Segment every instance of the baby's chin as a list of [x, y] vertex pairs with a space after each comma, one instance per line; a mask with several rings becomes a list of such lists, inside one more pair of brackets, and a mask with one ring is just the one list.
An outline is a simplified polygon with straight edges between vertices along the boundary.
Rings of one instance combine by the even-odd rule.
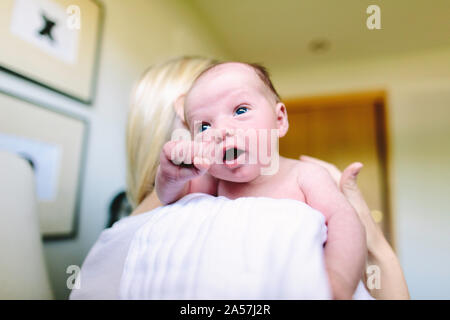
[[260, 174], [260, 167], [257, 165], [247, 165], [245, 164], [232, 169], [229, 168], [222, 164], [217, 164], [212, 166], [208, 172], [210, 174], [216, 178], [222, 180], [238, 183], [244, 183], [249, 182], [257, 178]]

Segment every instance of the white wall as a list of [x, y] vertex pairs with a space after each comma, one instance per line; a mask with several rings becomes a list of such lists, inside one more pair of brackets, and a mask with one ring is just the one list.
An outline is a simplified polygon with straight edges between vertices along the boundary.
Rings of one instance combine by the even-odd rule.
[[[275, 84], [283, 97], [294, 97], [385, 88], [389, 94], [393, 204], [398, 251], [413, 298], [450, 298], [450, 243], [448, 234], [450, 229], [450, 145], [450, 47], [415, 54], [308, 66], [292, 66], [287, 70], [271, 70]], [[35, 100], [85, 117], [90, 123], [86, 163], [83, 180], [78, 235], [76, 239], [48, 242], [44, 245], [53, 288], [58, 299], [67, 297], [65, 268], [70, 264], [80, 265], [106, 223], [108, 204], [117, 191], [125, 187], [124, 129], [129, 96], [133, 83], [146, 67], [157, 61], [181, 54], [195, 54], [226, 58], [227, 54], [216, 42], [214, 36], [202, 28], [202, 23], [183, 0], [105, 0], [105, 17], [100, 57], [97, 94], [93, 106], [87, 106], [25, 81], [0, 72], [0, 87]]]
[[45, 252], [51, 280], [56, 298], [65, 299], [69, 292], [66, 288], [66, 269], [69, 264], [81, 265], [90, 248], [107, 222], [108, 206], [114, 195], [120, 190], [125, 188], [125, 152], [124, 133], [129, 97], [133, 84], [149, 65], [171, 57], [183, 54], [191, 54], [223, 58], [227, 56], [215, 41], [214, 37], [202, 28], [202, 24], [186, 2], [181, 0], [104, 0], [105, 16], [102, 37], [96, 100], [92, 106], [87, 106], [25, 81], [0, 72], [0, 87], [11, 92], [30, 98], [36, 101], [81, 115], [89, 120], [89, 132], [86, 162], [83, 179], [77, 239], [45, 242]]
[[274, 83], [282, 96], [286, 98], [360, 91], [376, 89], [386, 89], [388, 96], [389, 129], [391, 150], [390, 158], [394, 223], [397, 251], [406, 276], [412, 298], [421, 299], [450, 299], [450, 118], [450, 46], [412, 54], [362, 60], [343, 61], [319, 65], [301, 66], [291, 66], [289, 70], [272, 70]]

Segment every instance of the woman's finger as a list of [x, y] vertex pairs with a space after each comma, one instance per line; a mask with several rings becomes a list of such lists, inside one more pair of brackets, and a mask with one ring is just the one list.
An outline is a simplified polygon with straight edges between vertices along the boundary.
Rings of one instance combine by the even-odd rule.
[[370, 252], [377, 241], [375, 240], [383, 237], [382, 231], [373, 218], [370, 210], [360, 190], [357, 185], [357, 177], [363, 165], [359, 162], [355, 162], [348, 166], [343, 172], [340, 184], [341, 191], [343, 192], [347, 199], [355, 209], [366, 231], [367, 241], [367, 245]]
[[370, 210], [367, 205], [357, 184], [357, 177], [359, 173], [363, 166], [363, 164], [359, 162], [351, 163], [343, 172], [339, 185], [341, 190], [360, 216], [362, 220], [370, 216]]
[[363, 164], [359, 162], [355, 162], [346, 167], [343, 172], [340, 181], [340, 187], [341, 191], [344, 191], [344, 189], [349, 190], [357, 188], [357, 185], [356, 180], [359, 173], [363, 166]]
[[335, 182], [338, 186], [341, 179], [341, 173], [337, 167], [332, 164], [316, 158], [304, 155], [301, 155], [299, 159], [303, 161], [316, 164], [321, 166], [325, 168], [329, 173]]

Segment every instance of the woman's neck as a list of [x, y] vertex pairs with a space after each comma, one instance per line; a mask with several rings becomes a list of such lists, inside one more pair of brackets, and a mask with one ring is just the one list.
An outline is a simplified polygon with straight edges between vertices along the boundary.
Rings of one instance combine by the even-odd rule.
[[150, 194], [147, 195], [144, 199], [133, 211], [129, 216], [133, 216], [141, 214], [152, 210], [162, 205], [157, 196], [156, 191], [157, 190], [153, 190]]

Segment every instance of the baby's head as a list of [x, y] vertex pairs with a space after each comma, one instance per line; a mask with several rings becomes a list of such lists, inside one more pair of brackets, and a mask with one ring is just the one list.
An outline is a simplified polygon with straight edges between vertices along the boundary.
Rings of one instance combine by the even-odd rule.
[[287, 112], [266, 71], [262, 66], [235, 62], [227, 62], [214, 65], [203, 72], [196, 79], [184, 98], [184, 109], [183, 115], [193, 137], [197, 139], [202, 136], [214, 136], [216, 142], [222, 146], [225, 165], [212, 166], [210, 170], [211, 174], [215, 173], [222, 179], [243, 182], [256, 177], [256, 171], [262, 166], [270, 164], [263, 162], [261, 158], [263, 152], [266, 158], [277, 152], [271, 142], [271, 133], [275, 132], [278, 138], [284, 136], [288, 129]]

